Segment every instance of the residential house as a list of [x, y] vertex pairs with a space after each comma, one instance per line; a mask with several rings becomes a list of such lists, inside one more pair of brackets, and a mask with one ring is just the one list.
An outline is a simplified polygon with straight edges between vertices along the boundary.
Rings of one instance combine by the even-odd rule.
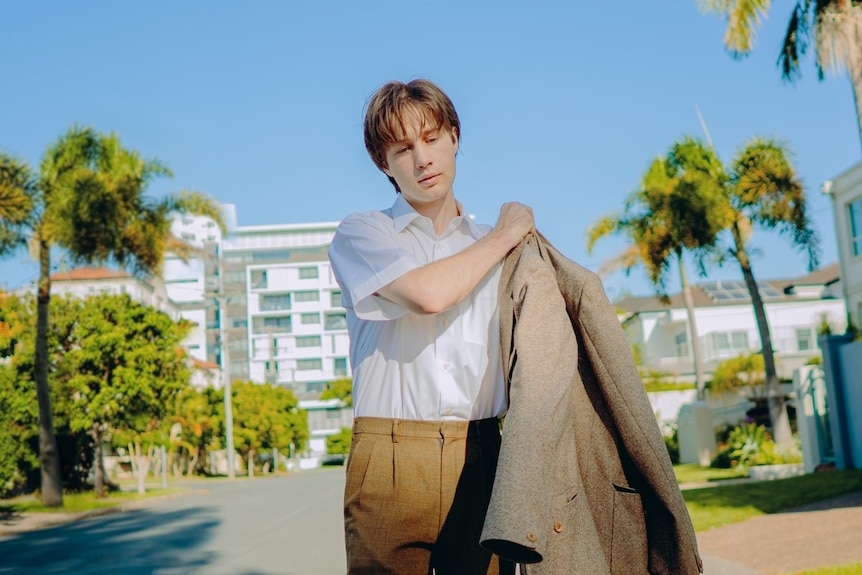
[[[839, 266], [835, 263], [800, 277], [784, 280], [760, 281], [759, 286], [769, 323], [779, 377], [790, 379], [794, 370], [819, 354], [817, 334], [827, 324], [833, 333], [843, 332], [846, 326], [846, 314], [840, 279]], [[628, 338], [635, 348], [643, 370], [664, 373], [680, 381], [694, 381], [694, 364], [688, 317], [681, 292], [670, 296], [670, 304], [664, 304], [656, 297], [628, 297], [615, 303]], [[703, 282], [692, 287], [698, 336], [704, 363], [704, 372], [709, 376], [721, 361], [746, 353], [756, 353], [762, 346], [749, 294], [743, 280]]]

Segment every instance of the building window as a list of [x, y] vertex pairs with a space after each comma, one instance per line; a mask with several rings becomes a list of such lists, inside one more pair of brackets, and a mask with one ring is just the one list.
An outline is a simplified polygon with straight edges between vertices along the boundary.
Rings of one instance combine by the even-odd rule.
[[333, 363], [333, 371], [335, 376], [347, 376], [347, 358], [334, 358]]
[[330, 303], [331, 307], [342, 307], [342, 292], [338, 291], [332, 291], [330, 295], [330, 299], [331, 299]]
[[810, 351], [814, 349], [814, 339], [812, 331], [810, 328], [797, 328], [795, 331], [796, 333], [797, 351]]
[[290, 294], [284, 294], [282, 295], [264, 295], [260, 301], [260, 311], [272, 311], [291, 310], [291, 298]]
[[316, 290], [309, 290], [307, 291], [298, 291], [294, 292], [294, 298], [296, 302], [315, 302], [319, 301], [319, 292]]
[[862, 255], [862, 196], [849, 204], [849, 214], [850, 236], [852, 251], [853, 255]]
[[251, 285], [252, 289], [267, 289], [267, 270], [251, 270]]
[[312, 359], [297, 359], [297, 371], [322, 370], [322, 360], [318, 358]]
[[306, 348], [321, 347], [321, 338], [318, 334], [313, 336], [298, 336], [296, 339], [296, 348]]
[[300, 279], [318, 279], [318, 269], [315, 265], [314, 267], [302, 267], [298, 269]]
[[749, 348], [748, 341], [748, 333], [743, 331], [736, 331], [731, 333], [731, 343], [733, 349], [742, 350], [746, 350]]
[[248, 326], [248, 322], [246, 318], [242, 318], [240, 319], [233, 319], [232, 323], [232, 327], [235, 328], [247, 328]]
[[687, 332], [684, 331], [677, 334], [674, 338], [675, 342], [676, 354], [677, 357], [689, 357], [689, 352], [687, 338]]
[[320, 313], [302, 313], [301, 316], [301, 323], [305, 325], [312, 324], [320, 324]]
[[290, 316], [282, 316], [278, 317], [268, 317], [264, 318], [263, 324], [264, 328], [270, 328], [270, 327], [288, 331], [288, 333], [291, 329], [291, 320]]
[[347, 329], [346, 314], [344, 313], [330, 313], [326, 314], [325, 323], [325, 330], [334, 330]]

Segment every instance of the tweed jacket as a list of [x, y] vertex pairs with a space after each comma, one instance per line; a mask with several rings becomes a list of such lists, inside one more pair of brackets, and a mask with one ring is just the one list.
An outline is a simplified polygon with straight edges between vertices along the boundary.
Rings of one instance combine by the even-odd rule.
[[687, 575], [703, 572], [693, 527], [676, 480], [668, 454], [619, 321], [596, 274], [565, 258], [541, 237], [531, 234], [505, 259], [499, 290], [502, 352], [509, 397], [509, 410], [505, 419], [497, 473], [480, 543], [500, 556], [522, 564], [527, 575], [633, 575], [640, 574]]

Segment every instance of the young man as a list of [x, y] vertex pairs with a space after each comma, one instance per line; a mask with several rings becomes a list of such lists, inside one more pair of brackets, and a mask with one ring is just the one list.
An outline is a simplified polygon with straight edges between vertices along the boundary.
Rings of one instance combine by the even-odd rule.
[[461, 131], [454, 105], [441, 89], [425, 79], [407, 83], [391, 82], [378, 89], [367, 105], [364, 132], [366, 149], [377, 167], [386, 174], [398, 193], [391, 208], [346, 217], [336, 232], [329, 254], [348, 314], [355, 417], [344, 499], [345, 531], [348, 573], [469, 574], [497, 573], [498, 562], [478, 544], [494, 477], [500, 442], [498, 419], [507, 411], [499, 343], [498, 288], [501, 260], [534, 228], [532, 210], [518, 203], [503, 204], [495, 227], [475, 225], [454, 195], [455, 162]]

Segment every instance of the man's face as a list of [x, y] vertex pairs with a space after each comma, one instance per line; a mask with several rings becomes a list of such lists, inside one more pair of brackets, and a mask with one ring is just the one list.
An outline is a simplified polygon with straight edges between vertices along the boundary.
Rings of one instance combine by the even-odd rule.
[[406, 130], [403, 140], [389, 146], [386, 151], [387, 169], [383, 172], [395, 179], [405, 199], [415, 208], [441, 202], [453, 196], [452, 187], [455, 175], [455, 157], [458, 146], [457, 135], [448, 130], [441, 129], [423, 122], [417, 116], [414, 121], [406, 123]]

